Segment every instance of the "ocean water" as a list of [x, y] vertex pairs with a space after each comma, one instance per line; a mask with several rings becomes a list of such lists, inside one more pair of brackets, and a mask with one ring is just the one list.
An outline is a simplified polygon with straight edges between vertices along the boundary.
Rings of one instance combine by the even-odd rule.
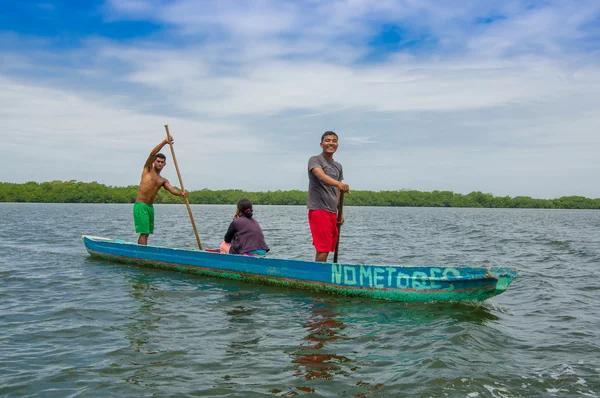
[[[172, 272], [90, 259], [82, 244], [81, 233], [135, 241], [131, 205], [75, 204], [0, 204], [0, 395], [9, 397], [174, 396], [275, 397], [279, 396], [420, 397], [597, 397], [600, 393], [600, 212], [563, 210], [346, 207], [340, 246], [340, 261], [355, 263], [392, 263], [412, 265], [500, 265], [517, 267], [519, 275], [505, 293], [482, 303], [399, 303], [338, 296]], [[310, 260], [314, 257], [304, 206], [255, 206], [255, 216], [263, 228], [272, 256]], [[193, 249], [196, 244], [185, 205], [156, 205], [156, 231], [149, 244]], [[234, 206], [192, 205], [203, 246], [217, 248], [234, 212]]]

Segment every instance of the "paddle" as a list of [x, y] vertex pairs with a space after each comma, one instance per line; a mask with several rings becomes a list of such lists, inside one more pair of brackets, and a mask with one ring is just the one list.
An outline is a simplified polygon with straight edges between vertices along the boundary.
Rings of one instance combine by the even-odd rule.
[[[182, 191], [184, 191], [184, 187], [181, 175], [178, 166], [174, 150], [173, 145], [170, 139], [170, 134], [169, 130], [168, 125], [165, 125], [166, 133], [171, 152], [173, 159], [174, 164], [176, 169], [180, 185]], [[188, 198], [184, 197], [186, 205], [191, 222], [195, 235], [199, 249], [202, 250], [202, 246], [199, 237], [194, 220]]]
[[336, 263], [338, 262], [338, 258], [339, 246], [341, 229], [341, 225], [339, 225], [342, 219], [343, 215], [343, 210], [344, 192], [340, 192], [340, 196], [338, 206], [337, 222], [338, 222], [338, 234], [334, 255], [333, 262]]

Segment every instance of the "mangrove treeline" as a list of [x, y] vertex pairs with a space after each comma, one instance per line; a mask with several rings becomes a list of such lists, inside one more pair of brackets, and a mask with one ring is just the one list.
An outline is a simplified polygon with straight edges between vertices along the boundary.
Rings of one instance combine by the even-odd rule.
[[[348, 206], [399, 206], [422, 207], [468, 207], [491, 208], [527, 208], [570, 209], [600, 209], [600, 198], [592, 199], [579, 196], [567, 196], [555, 199], [537, 199], [526, 196], [511, 197], [507, 196], [500, 197], [480, 192], [472, 192], [468, 194], [454, 193], [450, 191], [441, 191], [425, 192], [413, 190], [383, 191], [363, 191], [353, 190], [351, 195], [346, 195], [344, 204]], [[73, 181], [29, 182], [21, 184], [11, 183], [0, 183], [0, 202], [68, 203], [133, 203], [137, 195], [137, 186], [118, 187], [108, 186], [95, 182]], [[249, 198], [254, 204], [273, 205], [306, 205], [308, 192], [296, 190], [260, 192], [247, 192], [240, 190], [215, 190], [203, 189], [187, 193], [191, 204], [235, 204], [240, 198]], [[156, 199], [156, 203], [184, 203], [181, 198], [173, 196], [162, 188]]]

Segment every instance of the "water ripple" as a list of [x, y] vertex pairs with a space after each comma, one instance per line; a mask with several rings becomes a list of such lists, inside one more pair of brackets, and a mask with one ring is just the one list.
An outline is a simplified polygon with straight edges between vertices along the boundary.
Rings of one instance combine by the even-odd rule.
[[[0, 204], [0, 323], [0, 394], [4, 396], [296, 396], [456, 396], [479, 397], [539, 396], [597, 396], [600, 386], [600, 321], [597, 310], [600, 306], [600, 234], [591, 234], [600, 224], [600, 212], [501, 209], [347, 208], [340, 249], [345, 262], [367, 263], [508, 265], [519, 267], [519, 276], [506, 293], [484, 303], [394, 303], [343, 297], [137, 267], [92, 260], [84, 251], [79, 234], [88, 233], [135, 241], [129, 205], [64, 205]], [[304, 206], [256, 207], [255, 214], [276, 257], [310, 259], [313, 254]], [[152, 244], [190, 248], [196, 247], [184, 206], [157, 205], [157, 233], [150, 238]], [[234, 211], [234, 206], [192, 206], [204, 246], [217, 248]]]

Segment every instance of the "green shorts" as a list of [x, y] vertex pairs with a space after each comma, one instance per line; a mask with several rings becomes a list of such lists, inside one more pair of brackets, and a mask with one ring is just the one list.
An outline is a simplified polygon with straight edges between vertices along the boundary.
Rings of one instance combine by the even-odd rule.
[[136, 233], [141, 234], [152, 234], [154, 229], [154, 210], [153, 206], [142, 202], [135, 202], [133, 208], [134, 221]]

